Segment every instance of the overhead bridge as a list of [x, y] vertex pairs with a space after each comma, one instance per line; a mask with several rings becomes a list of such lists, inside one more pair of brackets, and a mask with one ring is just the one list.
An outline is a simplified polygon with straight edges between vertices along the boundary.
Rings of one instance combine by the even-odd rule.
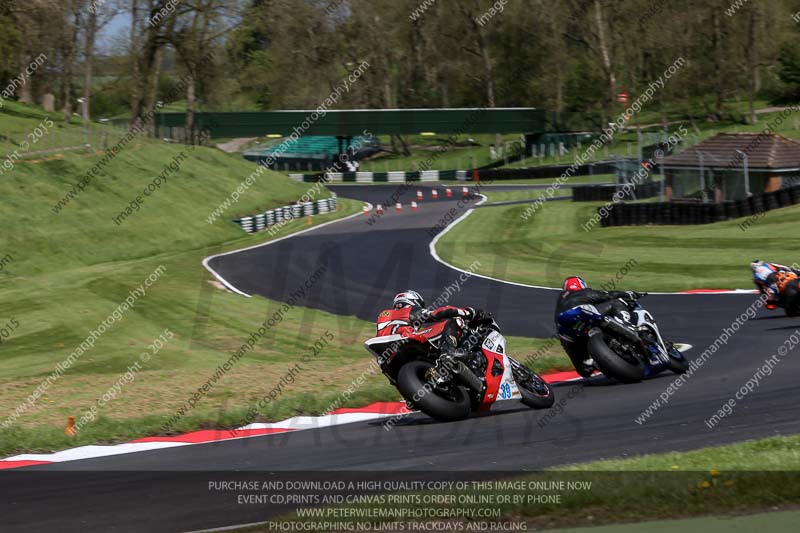
[[[368, 134], [374, 135], [455, 134], [500, 134], [515, 133], [536, 134], [567, 132], [597, 131], [601, 124], [599, 118], [584, 114], [572, 113], [557, 113], [535, 108], [460, 108], [456, 109], [391, 109], [369, 110], [297, 110], [252, 112], [195, 113], [194, 126], [196, 130], [209, 132], [211, 136], [219, 138], [272, 136], [279, 137], [310, 135], [323, 136], [352, 137]], [[182, 128], [185, 124], [185, 113], [158, 113], [156, 117], [156, 124], [162, 128]]]

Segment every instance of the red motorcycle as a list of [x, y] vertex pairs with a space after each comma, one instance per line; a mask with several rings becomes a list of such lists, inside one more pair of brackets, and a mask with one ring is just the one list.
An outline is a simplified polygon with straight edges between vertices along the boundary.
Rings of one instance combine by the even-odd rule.
[[506, 354], [506, 341], [493, 318], [483, 317], [468, 324], [461, 346], [467, 353], [467, 358], [441, 358], [438, 344], [447, 320], [427, 325], [409, 334], [389, 334], [369, 339], [365, 343], [367, 350], [375, 356], [384, 374], [399, 391], [411, 409], [417, 409], [437, 420], [448, 421], [465, 419], [473, 412], [488, 411], [500, 401], [515, 400], [535, 409], [546, 409], [554, 404], [553, 390], [540, 376]]

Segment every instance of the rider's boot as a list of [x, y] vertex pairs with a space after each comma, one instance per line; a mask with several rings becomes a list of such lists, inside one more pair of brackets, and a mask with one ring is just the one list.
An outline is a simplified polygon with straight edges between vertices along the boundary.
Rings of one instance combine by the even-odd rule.
[[581, 377], [587, 378], [592, 376], [595, 370], [594, 366], [594, 362], [592, 357], [581, 362], [580, 366], [575, 369]]

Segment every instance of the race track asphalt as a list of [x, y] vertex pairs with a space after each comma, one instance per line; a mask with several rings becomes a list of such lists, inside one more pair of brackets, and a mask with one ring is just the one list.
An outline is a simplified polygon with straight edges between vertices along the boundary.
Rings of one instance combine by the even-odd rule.
[[[341, 471], [340, 475], [373, 476], [383, 473], [485, 471], [487, 476], [507, 475], [589, 460], [704, 447], [748, 439], [800, 433], [796, 376], [800, 370], [800, 356], [792, 352], [713, 430], [703, 424], [751, 378], [757, 369], [800, 325], [799, 320], [763, 310], [750, 320], [643, 424], [634, 421], [673, 381], [674, 375], [664, 374], [637, 384], [618, 385], [598, 377], [582, 385], [569, 384], [556, 388], [557, 400], [565, 398], [564, 413], [544, 420], [545, 412], [510, 407], [496, 414], [454, 423], [437, 423], [415, 413], [387, 432], [378, 421], [336, 427], [33, 467], [0, 474], [4, 497], [0, 507], [4, 530], [37, 531], [184, 531], [266, 520], [281, 509], [238, 505], [234, 497], [208, 491], [206, 483], [235, 471], [252, 473]], [[461, 274], [435, 260], [429, 253], [430, 229], [453, 208], [458, 216], [475, 203], [459, 208], [458, 199], [430, 201], [428, 193], [418, 212], [388, 212], [370, 226], [361, 215], [269, 245], [215, 258], [209, 265], [230, 283], [245, 292], [285, 302], [323, 262], [328, 267], [298, 304], [373, 321], [397, 290], [412, 287], [433, 300]], [[667, 338], [695, 346], [687, 355], [695, 359], [756, 300], [752, 294], [653, 295], [641, 302], [653, 312]], [[557, 291], [513, 285], [474, 276], [467, 281], [449, 303], [477, 306], [493, 311], [507, 335], [547, 337], [553, 334], [553, 309]], [[385, 200], [397, 186], [331, 186], [339, 195], [376, 204]], [[535, 265], [555, 285], [569, 273], [569, 248], [544, 265]], [[492, 268], [498, 278], [503, 278], [503, 262], [500, 257]]]

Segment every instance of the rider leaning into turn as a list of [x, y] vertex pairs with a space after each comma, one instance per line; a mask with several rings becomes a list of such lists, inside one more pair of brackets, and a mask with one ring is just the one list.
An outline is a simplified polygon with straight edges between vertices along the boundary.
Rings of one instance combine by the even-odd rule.
[[482, 315], [482, 311], [467, 307], [444, 306], [434, 309], [426, 308], [424, 300], [416, 291], [409, 290], [397, 294], [393, 301], [393, 308], [382, 311], [379, 315], [377, 323], [377, 335], [395, 334], [406, 335], [413, 333], [422, 325], [447, 320], [439, 346], [440, 354], [445, 357], [461, 358], [468, 354], [458, 348], [467, 323], [471, 320]]
[[761, 260], [756, 260], [751, 263], [751, 268], [753, 272], [754, 282], [762, 294], [767, 296], [766, 308], [770, 309], [774, 309], [778, 306], [782, 287], [787, 282], [800, 276], [800, 271], [786, 266], [775, 263], [768, 263]]
[[[580, 277], [574, 276], [566, 279], [556, 305], [555, 318], [557, 324], [561, 313], [582, 305], [589, 304], [594, 305], [600, 314], [617, 316], [626, 322], [630, 321], [629, 305], [637, 300], [642, 295], [633, 291], [602, 291], [589, 288], [587, 283]], [[586, 344], [566, 340], [560, 339], [562, 346], [574, 365], [577, 372], [583, 377], [589, 377], [593, 371], [593, 361], [589, 358]]]

